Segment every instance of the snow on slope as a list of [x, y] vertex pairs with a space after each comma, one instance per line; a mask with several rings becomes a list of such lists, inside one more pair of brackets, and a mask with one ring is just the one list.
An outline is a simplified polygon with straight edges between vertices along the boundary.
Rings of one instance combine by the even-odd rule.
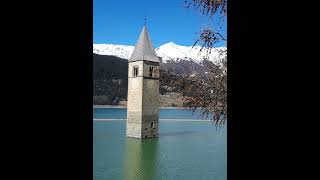
[[[183, 46], [177, 45], [172, 42], [169, 42], [155, 49], [158, 56], [162, 57], [162, 61], [165, 63], [169, 60], [177, 61], [180, 59], [192, 60], [196, 62], [200, 63], [206, 55], [205, 50], [204, 50], [200, 53], [199, 54], [200, 46], [195, 46], [193, 49], [192, 46]], [[119, 57], [125, 59], [129, 59], [134, 49], [134, 46], [121, 45], [107, 44], [93, 44], [93, 52], [97, 54], [104, 55], [111, 55]], [[208, 60], [218, 63], [226, 56], [224, 55], [219, 55], [219, 51], [222, 50], [226, 50], [226, 47], [219, 47], [217, 48], [213, 48]]]
[[[199, 63], [203, 61], [203, 60], [206, 56], [205, 50], [203, 50], [200, 54], [199, 52], [201, 47], [196, 45], [193, 49], [192, 46], [183, 46], [177, 45], [172, 42], [170, 42], [163, 45], [158, 48], [156, 48], [157, 55], [161, 57], [162, 57], [163, 62], [167, 62], [166, 61], [171, 59], [175, 61], [176, 60], [181, 59], [192, 60]], [[224, 47], [220, 47], [218, 48], [214, 48], [211, 53], [208, 59], [209, 60], [215, 62], [220, 62], [222, 58], [224, 58], [219, 55], [219, 50], [227, 49]]]
[[109, 44], [93, 44], [93, 53], [103, 55], [112, 55], [121, 58], [125, 59], [129, 59], [134, 49], [134, 46], [121, 45]]

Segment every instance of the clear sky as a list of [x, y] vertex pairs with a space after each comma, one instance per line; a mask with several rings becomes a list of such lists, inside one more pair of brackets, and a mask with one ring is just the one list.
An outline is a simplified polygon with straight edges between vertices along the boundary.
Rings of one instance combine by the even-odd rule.
[[[93, 9], [93, 43], [98, 44], [115, 44], [130, 45], [134, 46], [138, 38], [144, 24], [144, 17], [147, 16], [147, 26], [154, 48], [156, 48], [163, 44], [170, 42], [173, 42], [179, 45], [190, 46], [194, 43], [197, 37], [197, 34], [202, 27], [207, 25], [212, 26], [217, 22], [216, 18], [211, 20], [192, 9], [183, 8], [184, 0], [133, 0], [94, 0]], [[222, 32], [226, 34], [226, 21], [225, 19]], [[223, 42], [216, 44], [217, 47], [222, 46], [226, 46], [226, 42]]]

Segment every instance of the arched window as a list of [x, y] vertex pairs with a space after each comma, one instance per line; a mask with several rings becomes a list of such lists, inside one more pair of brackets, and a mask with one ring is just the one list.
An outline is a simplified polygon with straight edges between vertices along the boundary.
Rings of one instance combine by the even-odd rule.
[[133, 69], [133, 77], [137, 77], [139, 72], [138, 70], [138, 66], [134, 66]]
[[155, 128], [154, 122], [151, 122], [151, 128]]
[[149, 76], [152, 77], [153, 75], [154, 67], [149, 67]]

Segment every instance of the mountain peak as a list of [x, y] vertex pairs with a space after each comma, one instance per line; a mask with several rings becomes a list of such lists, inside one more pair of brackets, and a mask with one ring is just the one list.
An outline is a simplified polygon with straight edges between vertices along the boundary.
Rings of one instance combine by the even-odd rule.
[[172, 42], [169, 42], [163, 45], [177, 45], [175, 43], [171, 41]]
[[159, 47], [159, 48], [165, 46], [170, 46], [168, 47], [172, 46], [170, 47], [178, 46], [178, 45], [171, 41], [171, 42], [166, 43], [160, 46]]

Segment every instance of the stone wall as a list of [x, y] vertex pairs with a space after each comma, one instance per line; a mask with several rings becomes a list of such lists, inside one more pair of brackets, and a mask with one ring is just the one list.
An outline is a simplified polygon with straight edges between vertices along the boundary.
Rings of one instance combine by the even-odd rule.
[[[158, 124], [159, 102], [159, 63], [150, 62], [146, 61], [137, 61], [135, 62], [130, 62], [128, 68], [128, 99], [127, 106], [128, 110], [127, 117], [127, 136], [130, 137], [141, 138], [145, 138], [158, 137]], [[137, 77], [133, 77], [133, 67], [138, 65], [139, 71]], [[149, 69], [150, 67], [154, 67], [154, 70], [150, 78]]]
[[158, 137], [158, 123], [159, 103], [159, 80], [153, 79], [144, 79], [143, 86], [144, 89], [143, 94], [143, 107], [142, 105], [143, 112], [142, 117], [143, 115], [142, 133], [142, 137]]
[[[130, 62], [128, 68], [129, 68], [128, 73], [128, 91], [127, 112], [127, 126], [126, 135], [129, 137], [141, 138], [142, 108], [142, 91], [143, 79], [142, 75], [143, 63], [142, 61], [138, 61], [136, 62]], [[137, 65], [139, 69], [138, 73], [138, 77], [133, 77], [133, 67]]]

